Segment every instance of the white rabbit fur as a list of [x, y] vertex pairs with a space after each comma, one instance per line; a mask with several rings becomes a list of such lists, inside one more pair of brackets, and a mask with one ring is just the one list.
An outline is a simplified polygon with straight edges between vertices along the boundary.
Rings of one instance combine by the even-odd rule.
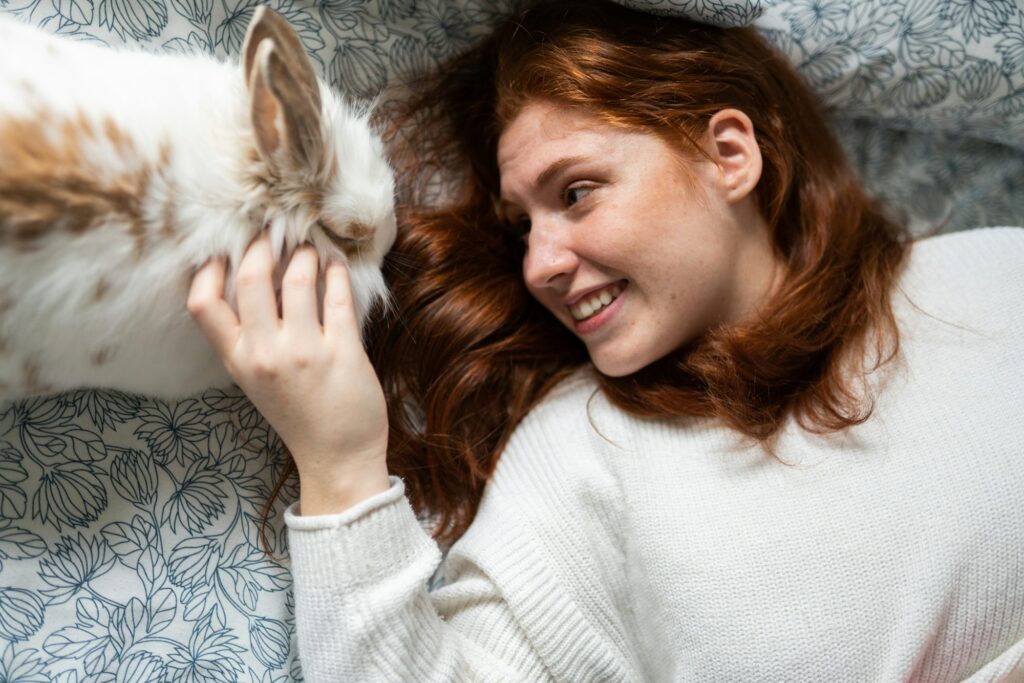
[[[253, 237], [266, 226], [277, 256], [282, 258], [303, 242], [315, 244], [323, 268], [328, 257], [347, 259], [359, 320], [387, 293], [379, 266], [395, 235], [393, 175], [381, 142], [368, 125], [369, 112], [353, 109], [319, 79], [324, 165], [336, 158], [336, 172], [321, 189], [319, 209], [302, 200], [308, 174], [288, 174], [291, 190], [252, 181], [267, 169], [254, 142], [254, 116], [243, 66], [206, 56], [152, 55], [136, 49], [112, 49], [61, 39], [6, 18], [0, 21], [0, 126], [19, 119], [23, 123], [4, 129], [13, 137], [35, 124], [54, 150], [74, 127], [87, 171], [99, 179], [147, 173], [139, 211], [145, 231], [133, 230], [122, 215], [74, 235], [72, 219], [62, 217], [50, 230], [18, 245], [11, 230], [17, 221], [0, 183], [0, 401], [79, 387], [108, 387], [161, 398], [181, 398], [204, 389], [231, 385], [231, 380], [184, 306], [192, 273], [212, 256], [225, 255], [236, 265]], [[318, 221], [329, 219], [332, 226], [356, 225], [365, 231], [348, 259]], [[0, 176], [6, 161], [0, 135]], [[232, 279], [229, 275], [227, 298], [233, 303]], [[173, 225], [173, 235], [160, 231]]]

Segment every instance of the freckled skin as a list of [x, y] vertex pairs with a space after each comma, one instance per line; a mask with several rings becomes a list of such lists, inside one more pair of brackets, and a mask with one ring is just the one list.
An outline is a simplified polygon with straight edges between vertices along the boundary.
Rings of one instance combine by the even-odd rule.
[[[750, 314], [769, 286], [777, 266], [764, 222], [758, 216], [752, 193], [739, 200], [727, 199], [718, 165], [688, 159], [658, 136], [608, 126], [597, 119], [544, 102], [528, 103], [500, 136], [498, 153], [503, 211], [512, 223], [527, 217], [530, 227], [522, 272], [529, 292], [561, 322], [581, 336], [597, 369], [608, 376], [622, 376], [636, 371], [689, 342], [713, 326], [737, 321]], [[592, 333], [579, 334], [565, 297], [622, 280], [629, 282], [613, 318]], [[574, 160], [538, 188], [533, 183], [552, 164], [565, 159]]]

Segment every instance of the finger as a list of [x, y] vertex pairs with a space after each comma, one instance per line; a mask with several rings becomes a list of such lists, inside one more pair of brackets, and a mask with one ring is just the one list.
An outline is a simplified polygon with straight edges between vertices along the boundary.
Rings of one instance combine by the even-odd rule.
[[224, 355], [234, 346], [239, 330], [239, 322], [230, 306], [223, 298], [226, 266], [224, 259], [213, 259], [200, 268], [193, 277], [187, 301], [187, 308], [211, 344], [220, 355]]
[[236, 277], [239, 318], [243, 330], [250, 330], [257, 333], [268, 333], [277, 330], [279, 322], [277, 310], [277, 300], [272, 279], [274, 265], [269, 237], [264, 233], [249, 246], [239, 265]]
[[344, 264], [338, 261], [331, 261], [326, 271], [326, 285], [324, 299], [324, 331], [326, 336], [341, 340], [349, 340], [353, 337], [360, 341], [359, 327], [356, 317], [348, 269]]
[[317, 296], [318, 266], [318, 257], [315, 249], [307, 245], [298, 249], [293, 255], [285, 273], [282, 284], [282, 297], [283, 319], [286, 325], [300, 331], [320, 331]]

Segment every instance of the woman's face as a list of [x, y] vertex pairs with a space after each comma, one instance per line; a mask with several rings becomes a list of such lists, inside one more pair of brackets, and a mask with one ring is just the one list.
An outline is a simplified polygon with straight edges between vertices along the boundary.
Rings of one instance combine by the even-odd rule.
[[[776, 267], [766, 227], [757, 212], [750, 190], [736, 194], [734, 166], [742, 165], [742, 141], [731, 140], [742, 126], [724, 127], [723, 144], [709, 128], [709, 150], [722, 164], [690, 159], [655, 135], [610, 126], [597, 119], [551, 103], [537, 101], [526, 105], [499, 139], [498, 161], [501, 178], [501, 211], [509, 222], [522, 226], [527, 247], [522, 269], [529, 292], [585, 343], [596, 369], [609, 376], [622, 376], [636, 371], [691, 341], [713, 326], [740, 321], [753, 312], [770, 286]], [[756, 152], [756, 176], [760, 174], [760, 154]]]

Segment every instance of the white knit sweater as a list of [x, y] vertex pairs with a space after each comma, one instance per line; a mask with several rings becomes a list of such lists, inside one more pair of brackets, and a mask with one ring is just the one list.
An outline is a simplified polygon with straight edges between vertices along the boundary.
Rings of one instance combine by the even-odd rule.
[[987, 229], [929, 239], [916, 245], [894, 305], [902, 333], [900, 361], [869, 378], [878, 398], [872, 418], [843, 436], [816, 437], [790, 425], [777, 448], [787, 465], [739, 442], [735, 434], [709, 420], [653, 421], [626, 416], [596, 393], [592, 374], [582, 371], [556, 390], [518, 427], [491, 480], [472, 528], [446, 555], [443, 587], [428, 593], [427, 583], [442, 556], [418, 524], [396, 477], [391, 489], [337, 516], [303, 517], [288, 509], [300, 654], [307, 681], [418, 682], [458, 680], [503, 681], [1024, 681], [1024, 229]]

